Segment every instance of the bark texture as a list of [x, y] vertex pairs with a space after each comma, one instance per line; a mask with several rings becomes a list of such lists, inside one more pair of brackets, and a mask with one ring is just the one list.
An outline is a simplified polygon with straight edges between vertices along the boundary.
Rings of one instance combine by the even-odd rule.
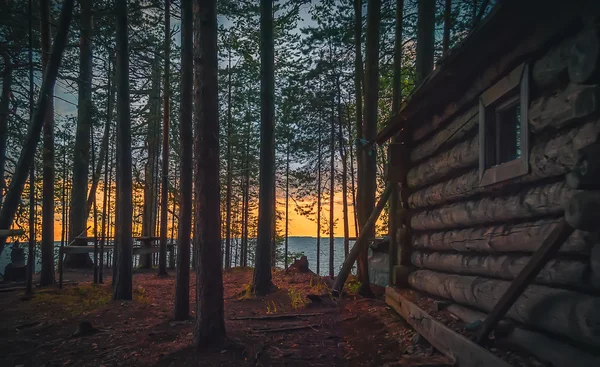
[[260, 142], [259, 204], [256, 261], [253, 279], [255, 291], [260, 294], [268, 293], [272, 288], [271, 275], [271, 244], [273, 229], [273, 218], [275, 178], [274, 94], [274, 50], [273, 17], [273, 0], [261, 0], [260, 5], [261, 21], [261, 37], [260, 41], [261, 57], [261, 117]]
[[132, 201], [132, 172], [131, 139], [130, 101], [129, 88], [129, 58], [127, 6], [127, 0], [115, 0], [116, 14], [116, 40], [117, 60], [116, 64], [117, 110], [117, 148], [116, 171], [116, 189], [117, 193], [116, 208], [116, 220], [117, 225], [116, 245], [118, 253], [116, 257], [116, 273], [114, 286], [113, 300], [132, 300], [132, 216], [133, 212]]
[[199, 347], [204, 347], [210, 344], [221, 344], [225, 338], [223, 289], [222, 273], [221, 236], [219, 229], [221, 225], [220, 208], [219, 147], [219, 127], [217, 43], [217, 10], [216, 0], [207, 1], [199, 0], [194, 8], [197, 34], [194, 41], [195, 51], [199, 61], [196, 67], [195, 79], [197, 83], [194, 92], [197, 113], [194, 118], [198, 146], [195, 161], [197, 175], [196, 184], [199, 185], [195, 199], [199, 208], [198, 215], [195, 219], [199, 231], [198, 266], [196, 270], [196, 322], [193, 342]]
[[[69, 238], [70, 243], [77, 236], [81, 234], [85, 235], [87, 224], [87, 199], [90, 152], [90, 140], [92, 105], [92, 17], [92, 0], [84, 0], [79, 2], [81, 7], [80, 24], [80, 54], [78, 88], [78, 100], [77, 123], [74, 150], [70, 215]], [[67, 267], [91, 267], [93, 263], [88, 254], [68, 254], [63, 265]]]
[[[54, 190], [54, 174], [55, 170], [54, 153], [54, 117], [53, 94], [49, 96], [49, 103], [43, 129], [43, 170], [42, 229], [42, 234], [41, 257], [42, 267], [40, 275], [40, 283], [42, 286], [54, 284]], [[49, 0], [40, 0], [40, 20], [42, 56], [42, 69], [44, 72], [47, 68], [50, 52], [52, 34], [50, 24], [50, 4]], [[3, 172], [0, 170], [0, 178], [3, 182]]]
[[[174, 316], [175, 320], [186, 320], [189, 316], [189, 288], [190, 266], [191, 219], [193, 205], [192, 201], [193, 165], [192, 167], [193, 144], [192, 118], [193, 68], [193, 42], [194, 18], [200, 15], [192, 10], [193, 0], [182, 0], [181, 5], [182, 18], [181, 25], [182, 38], [181, 43], [181, 81], [180, 86], [181, 90], [180, 97], [181, 101], [180, 122], [180, 145], [181, 149], [180, 162], [180, 187], [178, 243], [176, 286]], [[200, 36], [199, 31], [196, 36]]]

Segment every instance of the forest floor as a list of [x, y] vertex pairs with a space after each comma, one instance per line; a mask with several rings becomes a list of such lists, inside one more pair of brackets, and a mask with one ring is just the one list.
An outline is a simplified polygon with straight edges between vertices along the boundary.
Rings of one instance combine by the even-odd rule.
[[[194, 321], [173, 322], [175, 281], [174, 270], [168, 278], [160, 278], [150, 272], [136, 272], [133, 279], [134, 299], [128, 302], [111, 300], [110, 277], [103, 286], [90, 284], [90, 273], [67, 272], [64, 279], [76, 281], [62, 290], [52, 287], [35, 289], [33, 298], [25, 298], [22, 291], [0, 292], [0, 366], [285, 366], [388, 366], [443, 365], [447, 361], [386, 305], [382, 297], [383, 289], [377, 289], [378, 297], [372, 300], [351, 294], [356, 283], [348, 285], [350, 294], [337, 302], [327, 296], [312, 301], [305, 297], [309, 294], [326, 294], [328, 289], [321, 278], [311, 274], [274, 271], [273, 281], [278, 290], [263, 298], [247, 293], [253, 270], [246, 268], [235, 268], [224, 273], [225, 314], [228, 343], [218, 348], [198, 350], [192, 346]], [[190, 284], [190, 308], [193, 318], [195, 306], [195, 280], [193, 272]], [[93, 327], [86, 331], [87, 322]]]

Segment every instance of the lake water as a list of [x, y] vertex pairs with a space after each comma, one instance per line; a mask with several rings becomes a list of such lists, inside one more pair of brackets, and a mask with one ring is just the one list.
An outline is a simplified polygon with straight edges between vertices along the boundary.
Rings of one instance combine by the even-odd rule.
[[[289, 237], [288, 242], [288, 253], [302, 253], [307, 256], [309, 263], [309, 268], [316, 273], [317, 241], [315, 237]], [[320, 274], [325, 275], [329, 274], [329, 238], [322, 238], [320, 242]], [[334, 238], [334, 264], [335, 274], [340, 269], [344, 260], [344, 238]], [[0, 257], [0, 274], [3, 274], [5, 266], [10, 262], [11, 244], [7, 243], [6, 247]], [[35, 268], [37, 273], [41, 270], [40, 255], [40, 249], [37, 245], [36, 252], [36, 264]], [[55, 259], [58, 259], [58, 249], [61, 242], [55, 242]], [[27, 243], [25, 242], [20, 245], [25, 249], [25, 257], [27, 257]], [[249, 256], [249, 265], [252, 265], [253, 259], [253, 252]], [[283, 268], [284, 265], [283, 260], [277, 262], [277, 266]], [[283, 243], [279, 246], [283, 252]], [[350, 248], [353, 244], [353, 241], [350, 241]], [[235, 254], [235, 250], [232, 252]]]

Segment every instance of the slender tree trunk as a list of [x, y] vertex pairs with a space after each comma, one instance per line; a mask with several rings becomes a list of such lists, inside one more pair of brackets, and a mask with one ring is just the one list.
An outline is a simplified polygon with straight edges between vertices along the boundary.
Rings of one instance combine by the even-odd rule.
[[[392, 106], [392, 114], [398, 113], [400, 109], [402, 97], [402, 55], [403, 33], [403, 14], [404, 0], [396, 0], [396, 6], [395, 29], [394, 63]], [[389, 239], [390, 249], [388, 253], [389, 259], [389, 274], [388, 283], [391, 285], [394, 279], [393, 272], [396, 264], [398, 248], [397, 237], [397, 230], [401, 224], [400, 219], [397, 214], [399, 205], [401, 204], [400, 199], [399, 185], [393, 183], [389, 206], [388, 219]], [[392, 139], [392, 143], [398, 143], [397, 135]]]
[[[93, 209], [92, 213], [93, 217], [93, 231], [94, 241], [93, 264], [93, 275], [94, 283], [97, 284], [98, 282], [98, 258], [97, 223], [97, 211], [96, 198], [95, 194], [92, 203]], [[95, 154], [94, 133], [93, 125], [90, 130], [91, 152], [91, 164], [93, 168], [96, 160]], [[92, 174], [92, 180], [96, 180], [95, 171]]]
[[434, 60], [435, 14], [435, 0], [423, 0], [418, 2], [417, 38], [416, 55], [417, 60], [416, 65], [416, 77], [419, 82], [424, 80], [433, 69]]
[[329, 204], [329, 275], [332, 280], [334, 277], [334, 251], [335, 245], [334, 240], [334, 209], [335, 187], [335, 114], [334, 101], [332, 97], [331, 104], [330, 129], [329, 139], [330, 141], [330, 171]]
[[276, 185], [273, 185], [273, 207], [272, 224], [271, 247], [271, 263], [274, 268], [276, 265], [276, 249], [277, 245], [276, 234], [277, 207], [276, 189]]
[[117, 178], [116, 182], [117, 188], [117, 232], [118, 252], [116, 278], [113, 297], [116, 300], [132, 300], [132, 188], [131, 126], [130, 111], [129, 80], [129, 56], [128, 37], [127, 0], [115, 0], [116, 14], [116, 37], [117, 59], [116, 69], [117, 79], [117, 142]]
[[[73, 164], [73, 184], [71, 194], [69, 241], [72, 242], [76, 236], [86, 232], [87, 222], [87, 201], [89, 166], [90, 148], [90, 138], [92, 103], [92, 0], [81, 0], [80, 5], [80, 56], [78, 90], [78, 113]], [[93, 263], [88, 254], [67, 254], [64, 265], [66, 267], [92, 267]], [[79, 245], [87, 245], [87, 243], [75, 243]]]
[[[357, 166], [357, 186], [355, 211], [358, 219], [358, 233], [360, 233], [369, 215], [365, 206], [366, 194], [366, 179], [368, 175], [365, 165], [366, 159], [366, 153], [361, 141], [363, 138], [363, 122], [361, 81], [363, 81], [362, 64], [362, 0], [354, 0], [355, 20], [355, 89], [356, 111], [356, 135], [357, 142], [356, 146]], [[365, 250], [359, 253], [357, 264], [357, 271], [358, 277], [362, 283], [368, 283], [368, 252]], [[368, 1], [369, 16], [368, 21], [376, 14], [371, 14], [373, 0]], [[373, 46], [367, 42], [368, 47], [367, 54]], [[374, 7], [379, 8], [379, 2]], [[375, 45], [378, 49], [378, 36], [377, 39], [377, 45]]]
[[171, 42], [170, 25], [170, 0], [165, 0], [165, 59], [163, 103], [162, 150], [162, 170], [161, 193], [160, 244], [158, 275], [163, 276], [167, 276], [167, 238], [168, 212], [169, 158], [169, 139], [170, 117], [170, 46]]
[[226, 196], [226, 217], [225, 224], [226, 228], [225, 230], [226, 234], [225, 249], [225, 268], [228, 269], [231, 267], [231, 261], [230, 257], [231, 249], [231, 211], [232, 189], [232, 110], [231, 105], [232, 101], [231, 96], [232, 88], [231, 73], [232, 75], [231, 64], [231, 49], [229, 49], [228, 80], [228, 98], [227, 121], [227, 164], [226, 168], [227, 172], [226, 175], [227, 179]]
[[[74, 0], [65, 0], [62, 4], [57, 33], [52, 49], [53, 51], [45, 73], [36, 107], [27, 132], [27, 138], [20, 155], [9, 189], [2, 207], [0, 211], [0, 228], [7, 229], [11, 227], [28, 174], [30, 168], [33, 164], [35, 154], [46, 115], [49, 101], [49, 96], [53, 94], [53, 90], [62, 56], [67, 40], [68, 31], [72, 16], [74, 4]], [[2, 254], [6, 241], [6, 237], [0, 237], [0, 254]]]
[[[158, 193], [156, 182], [158, 167], [157, 161], [160, 147], [159, 143], [160, 127], [160, 58], [155, 56], [152, 66], [151, 85], [152, 83], [151, 92], [149, 98], [150, 111], [148, 119], [148, 127], [146, 140], [148, 149], [148, 157], [145, 168], [144, 196], [143, 201], [142, 230], [141, 236], [146, 237], [153, 237], [156, 233], [156, 214], [157, 204], [156, 200]], [[140, 268], [150, 269], [152, 266], [153, 254], [140, 255]], [[146, 243], [150, 245], [151, 241]]]
[[198, 14], [193, 13], [192, 0], [181, 0], [181, 81], [180, 85], [181, 91], [180, 96], [181, 100], [180, 121], [180, 144], [181, 148], [180, 159], [180, 210], [178, 236], [177, 274], [174, 316], [176, 320], [186, 320], [189, 316], [189, 290], [190, 268], [190, 247], [192, 206], [192, 185], [193, 181], [192, 172], [193, 137], [192, 125], [193, 61], [193, 38], [194, 16]]
[[350, 157], [350, 168], [351, 188], [353, 215], [354, 231], [355, 237], [358, 237], [358, 221], [356, 189], [355, 179], [354, 158], [354, 150], [352, 142], [352, 128], [349, 110], [347, 107], [347, 119], [348, 139], [349, 145], [348, 150]]
[[[35, 224], [35, 158], [34, 163], [30, 166], [29, 183], [29, 236], [28, 251], [27, 270], [26, 287], [25, 294], [31, 294], [32, 292], [33, 277], [35, 268], [35, 260], [34, 253], [36, 237]], [[32, 56], [33, 52], [33, 38], [32, 19], [33, 15], [32, 4], [32, 0], [28, 0], [28, 7], [29, 12], [28, 21], [28, 57], [29, 67], [29, 118], [32, 118], [34, 110], [34, 101], [33, 58]]]
[[248, 110], [247, 112], [246, 141], [245, 145], [246, 147], [244, 163], [244, 189], [243, 196], [244, 204], [243, 217], [244, 225], [243, 223], [244, 232], [242, 240], [242, 258], [241, 260], [242, 266], [247, 267], [248, 249], [248, 245], [249, 231], [248, 227], [249, 221], [249, 205], [250, 201], [249, 194], [249, 180], [250, 174], [249, 170], [250, 144], [251, 122]]
[[[55, 168], [54, 155], [54, 118], [53, 97], [50, 96], [47, 115], [44, 122], [43, 133], [43, 181], [42, 204], [42, 242], [41, 249], [42, 267], [40, 277], [40, 284], [43, 286], [54, 284], [54, 172]], [[51, 30], [49, 20], [50, 5], [49, 0], [40, 0], [40, 20], [42, 57], [42, 70], [45, 71], [48, 64], [51, 42]]]
[[285, 236], [284, 263], [284, 267], [287, 271], [288, 267], [288, 247], [289, 225], [289, 184], [290, 162], [290, 135], [289, 137], [290, 132], [288, 130], [288, 138], [286, 148], [286, 169], [285, 192]]
[[321, 232], [321, 208], [322, 204], [321, 189], [322, 180], [321, 167], [322, 154], [321, 127], [321, 123], [322, 119], [319, 119], [318, 136], [318, 140], [317, 169], [317, 241], [316, 245], [317, 249], [316, 260], [316, 271], [317, 275], [320, 275], [320, 256], [321, 248], [320, 250]]
[[452, 25], [452, 0], [445, 0], [444, 13], [444, 19], [443, 42], [443, 54], [446, 54], [450, 47], [450, 41]]
[[4, 174], [5, 174], [6, 149], [7, 139], [7, 122], [8, 120], [11, 90], [12, 86], [12, 68], [13, 68], [8, 51], [3, 48], [3, 46], [0, 46], [0, 52], [2, 56], [4, 64], [4, 68], [2, 74], [2, 93], [0, 97], [0, 206], [1, 208], [4, 196], [5, 182]]
[[194, 93], [196, 113], [195, 120], [195, 130], [198, 144], [195, 164], [197, 168], [196, 182], [199, 186], [195, 199], [200, 209], [196, 221], [200, 231], [198, 258], [199, 265], [196, 272], [196, 325], [194, 335], [194, 341], [197, 347], [224, 343], [225, 336], [223, 287], [222, 276], [221, 237], [219, 231], [212, 230], [220, 226], [219, 142], [218, 70], [217, 49], [217, 19], [216, 0], [198, 0], [195, 9], [195, 34], [194, 41], [196, 60], [200, 60], [196, 70], [195, 79], [197, 83]]
[[341, 102], [340, 74], [338, 74], [336, 78], [337, 107], [338, 117], [338, 129], [339, 149], [340, 157], [342, 161], [342, 205], [343, 219], [344, 241], [344, 254], [347, 258], [349, 251], [349, 224], [348, 211], [347, 188], [347, 179], [348, 175], [347, 162], [347, 156], [345, 148], [343, 130], [343, 122]]
[[253, 283], [255, 291], [259, 294], [266, 294], [272, 289], [271, 272], [271, 238], [273, 230], [273, 211], [275, 176], [274, 95], [274, 47], [273, 24], [273, 0], [260, 0], [261, 22], [261, 39], [260, 43], [261, 53], [261, 119], [260, 170], [259, 203], [258, 224], [257, 245]]
[[[365, 140], [372, 141], [377, 133], [378, 96], [379, 86], [379, 33], [381, 4], [380, 0], [368, 0], [367, 28], [366, 68], [365, 79], [366, 83], [365, 94], [365, 121], [363, 127], [363, 135]], [[361, 149], [364, 163], [359, 174], [363, 179], [363, 188], [361, 192], [361, 199], [359, 215], [359, 223], [361, 227], [365, 225], [367, 220], [375, 206], [375, 202], [377, 171], [377, 150], [370, 147]], [[373, 296], [370, 288], [368, 272], [368, 247], [365, 247], [358, 259], [359, 279], [361, 283], [360, 293], [366, 296]], [[369, 240], [375, 237], [374, 226], [371, 231], [365, 234]]]
[[177, 183], [177, 179], [178, 175], [176, 173], [173, 182], [173, 203], [171, 221], [171, 247], [172, 245], [171, 253], [169, 259], [169, 268], [174, 270], [175, 266], [175, 253], [176, 251], [174, 239], [175, 239], [175, 221], [176, 205]]

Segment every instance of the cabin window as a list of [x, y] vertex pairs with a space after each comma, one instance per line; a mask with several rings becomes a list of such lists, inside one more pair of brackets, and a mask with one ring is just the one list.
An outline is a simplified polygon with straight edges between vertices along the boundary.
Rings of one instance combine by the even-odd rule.
[[479, 120], [480, 142], [480, 178], [482, 187], [502, 181], [517, 177], [528, 173], [528, 118], [527, 114], [528, 108], [528, 65], [522, 64], [481, 95], [480, 102]]

